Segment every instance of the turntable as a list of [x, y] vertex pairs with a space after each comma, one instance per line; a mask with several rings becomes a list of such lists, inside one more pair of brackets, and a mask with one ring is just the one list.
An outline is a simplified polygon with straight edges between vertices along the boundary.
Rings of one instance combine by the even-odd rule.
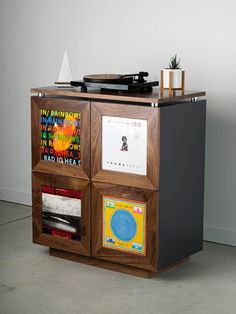
[[159, 85], [159, 81], [155, 81], [149, 82], [143, 78], [148, 77], [148, 72], [140, 72], [136, 74], [127, 74], [123, 75], [117, 74], [97, 74], [87, 75], [83, 77], [83, 80], [79, 81], [70, 81], [71, 86], [81, 87], [81, 92], [87, 92], [87, 88], [101, 89], [101, 92], [111, 91], [126, 92], [152, 92], [153, 87]]

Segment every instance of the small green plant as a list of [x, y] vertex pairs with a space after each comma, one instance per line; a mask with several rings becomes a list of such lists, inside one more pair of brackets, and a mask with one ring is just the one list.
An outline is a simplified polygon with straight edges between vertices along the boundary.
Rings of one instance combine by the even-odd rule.
[[169, 65], [170, 70], [171, 69], [180, 69], [180, 60], [182, 59], [177, 60], [177, 54], [174, 55], [176, 56], [171, 57]]

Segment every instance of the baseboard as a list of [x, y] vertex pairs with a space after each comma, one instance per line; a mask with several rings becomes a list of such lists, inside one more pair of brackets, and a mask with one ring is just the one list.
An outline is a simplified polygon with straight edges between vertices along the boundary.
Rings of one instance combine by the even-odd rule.
[[211, 225], [205, 225], [204, 228], [204, 240], [214, 242], [220, 243], [228, 245], [236, 246], [236, 229], [234, 229], [223, 227]]
[[30, 192], [23, 191], [19, 190], [8, 189], [0, 187], [0, 200], [8, 201], [10, 202], [27, 205], [31, 206], [32, 204], [32, 197]]

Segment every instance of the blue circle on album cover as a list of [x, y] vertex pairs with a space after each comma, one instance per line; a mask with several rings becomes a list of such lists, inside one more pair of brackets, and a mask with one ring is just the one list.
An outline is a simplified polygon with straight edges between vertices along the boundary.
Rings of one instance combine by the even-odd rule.
[[125, 241], [129, 241], [136, 235], [137, 225], [135, 220], [131, 213], [125, 210], [121, 209], [115, 212], [112, 216], [111, 221], [111, 228], [115, 236], [120, 240]]

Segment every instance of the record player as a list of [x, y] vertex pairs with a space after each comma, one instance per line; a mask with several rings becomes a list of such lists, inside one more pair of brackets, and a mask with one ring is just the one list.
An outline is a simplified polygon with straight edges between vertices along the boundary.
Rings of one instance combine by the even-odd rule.
[[97, 74], [87, 75], [83, 77], [83, 80], [77, 81], [70, 81], [71, 86], [81, 87], [81, 92], [87, 92], [88, 88], [97, 89], [101, 89], [101, 92], [152, 92], [153, 87], [159, 85], [159, 81], [146, 81], [145, 78], [149, 76], [148, 72], [140, 72], [136, 74], [127, 74], [123, 75], [117, 74]]

